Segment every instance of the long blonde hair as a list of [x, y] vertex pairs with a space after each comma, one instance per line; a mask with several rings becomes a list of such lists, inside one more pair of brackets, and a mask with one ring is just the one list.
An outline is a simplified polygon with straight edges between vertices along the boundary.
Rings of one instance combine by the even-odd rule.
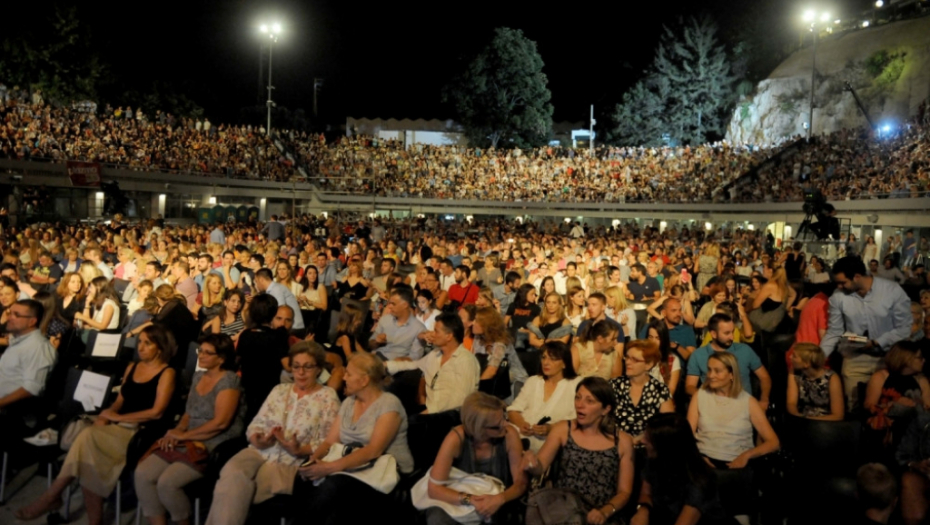
[[614, 310], [618, 313], [628, 308], [628, 304], [620, 286], [611, 286], [603, 292], [608, 301], [608, 307], [612, 302], [615, 305]]
[[[206, 308], [208, 308], [222, 303], [225, 295], [225, 288], [223, 285], [223, 281], [219, 275], [215, 273], [209, 273], [205, 279], [203, 284], [202, 299], [202, 305]], [[210, 290], [210, 283], [213, 281], [220, 281], [220, 290], [215, 296]]]
[[[741, 378], [737, 359], [734, 354], [727, 352], [712, 352], [708, 359], [716, 359], [726, 367], [733, 377], [733, 381], [726, 396], [732, 398], [737, 398], [743, 389], [741, 382]], [[707, 380], [702, 387], [704, 390], [711, 391], [710, 383]]]

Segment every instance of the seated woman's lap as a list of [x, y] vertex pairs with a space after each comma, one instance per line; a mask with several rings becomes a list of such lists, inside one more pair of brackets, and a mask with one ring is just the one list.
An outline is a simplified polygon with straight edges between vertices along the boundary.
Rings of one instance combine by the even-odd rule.
[[373, 522], [393, 513], [393, 509], [388, 506], [392, 499], [391, 494], [384, 494], [350, 475], [329, 475], [322, 483], [316, 485], [311, 481], [305, 481], [298, 476], [294, 483], [292, 503], [292, 514], [295, 518], [295, 523], [311, 523], [315, 525], [333, 525], [351, 523]]

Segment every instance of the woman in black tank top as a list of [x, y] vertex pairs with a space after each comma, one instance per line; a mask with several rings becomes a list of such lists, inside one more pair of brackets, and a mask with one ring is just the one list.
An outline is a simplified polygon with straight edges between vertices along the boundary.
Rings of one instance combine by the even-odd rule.
[[[62, 506], [61, 493], [76, 479], [81, 483], [89, 524], [101, 523], [103, 516], [103, 503], [116, 486], [119, 477], [127, 463], [126, 450], [141, 424], [160, 420], [167, 409], [175, 389], [175, 371], [167, 365], [177, 348], [173, 336], [159, 325], [150, 325], [141, 332], [138, 343], [139, 361], [133, 364], [126, 373], [117, 399], [111, 406], [100, 413], [93, 426], [84, 429], [74, 440], [59, 475], [48, 490], [29, 505], [15, 512], [17, 519], [31, 520]], [[140, 448], [146, 449], [144, 442]], [[161, 433], [152, 433], [156, 437]]]

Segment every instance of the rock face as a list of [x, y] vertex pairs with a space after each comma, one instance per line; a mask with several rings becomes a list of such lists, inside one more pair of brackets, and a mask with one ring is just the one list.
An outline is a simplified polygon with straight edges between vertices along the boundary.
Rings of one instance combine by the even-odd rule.
[[[875, 126], [900, 123], [916, 113], [919, 107], [930, 96], [930, 16], [834, 35], [822, 34], [817, 46], [813, 131], [815, 135], [867, 125], [851, 93], [845, 90], [845, 82], [849, 82], [856, 91]], [[808, 46], [792, 55], [776, 68], [767, 79], [759, 83], [753, 94], [742, 98], [735, 109], [727, 130], [727, 139], [734, 142], [768, 145], [807, 133], [804, 125], [808, 120], [811, 80], [812, 48]]]

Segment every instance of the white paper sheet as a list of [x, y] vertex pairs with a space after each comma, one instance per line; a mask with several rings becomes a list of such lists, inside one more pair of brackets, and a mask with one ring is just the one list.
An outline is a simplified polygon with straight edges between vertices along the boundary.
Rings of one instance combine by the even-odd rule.
[[82, 403], [86, 409], [91, 410], [102, 407], [105, 400], [110, 378], [107, 376], [84, 370], [82, 373], [74, 394], [74, 400]]
[[114, 357], [118, 354], [120, 347], [121, 334], [117, 334], [97, 333], [95, 343], [91, 355], [94, 357]]

